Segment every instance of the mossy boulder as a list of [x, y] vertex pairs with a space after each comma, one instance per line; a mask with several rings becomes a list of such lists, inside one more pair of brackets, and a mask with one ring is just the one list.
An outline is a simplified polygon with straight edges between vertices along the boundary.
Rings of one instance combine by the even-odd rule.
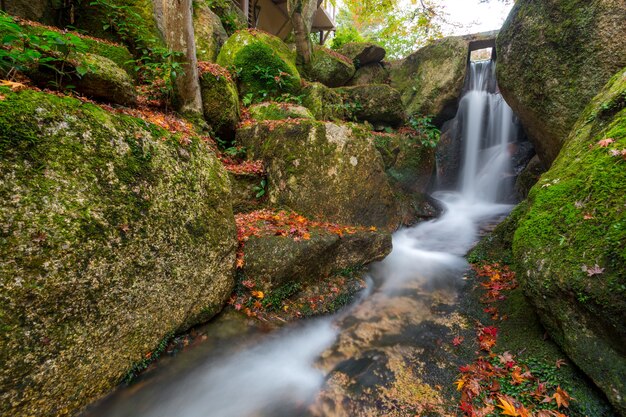
[[342, 46], [338, 51], [341, 54], [351, 59], [357, 68], [365, 66], [369, 64], [380, 63], [385, 58], [386, 52], [384, 48], [378, 45], [368, 42], [351, 42]]
[[[103, 39], [98, 39], [90, 36], [86, 36], [80, 33], [72, 31], [66, 31], [48, 26], [34, 25], [29, 22], [18, 19], [16, 22], [26, 34], [42, 37], [45, 32], [54, 32], [58, 33], [59, 37], [70, 36], [77, 36], [79, 40], [84, 46], [85, 51], [95, 55], [99, 55], [112, 61], [133, 76], [135, 75], [133, 58], [126, 46]], [[3, 31], [0, 27], [0, 38], [10, 34]]]
[[361, 121], [367, 121], [375, 125], [384, 125], [397, 126], [402, 124], [406, 119], [406, 114], [402, 102], [400, 94], [397, 90], [385, 84], [375, 84], [340, 88], [335, 90], [343, 96], [344, 106], [352, 117]]
[[536, 154], [528, 163], [526, 167], [522, 171], [517, 178], [515, 184], [515, 191], [519, 200], [523, 200], [527, 198], [531, 188], [536, 184], [540, 177], [547, 169]]
[[381, 260], [392, 251], [391, 236], [389, 232], [377, 231], [358, 231], [353, 234], [346, 234], [342, 236], [326, 231], [321, 228], [312, 228], [310, 239], [296, 241], [289, 237], [270, 236], [260, 237], [252, 237], [246, 242], [245, 251], [245, 263], [243, 271], [246, 276], [261, 282], [265, 291], [279, 288], [284, 285], [291, 283], [313, 283], [334, 273], [350, 268], [358, 268], [370, 263]]
[[438, 125], [454, 117], [465, 79], [468, 54], [468, 42], [461, 37], [446, 37], [422, 48], [402, 60], [394, 62], [390, 66], [390, 85], [399, 91], [404, 105], [408, 114], [434, 115], [434, 122]]
[[355, 67], [350, 59], [330, 49], [319, 46], [314, 46], [310, 67], [306, 71], [307, 78], [312, 81], [317, 81], [329, 87], [338, 87], [346, 85], [356, 72]]
[[286, 207], [313, 219], [355, 225], [395, 228], [399, 223], [398, 208], [385, 172], [383, 162], [379, 152], [375, 149], [370, 132], [362, 126], [347, 124], [341, 125], [308, 120], [281, 122], [265, 122], [242, 128], [237, 133], [237, 142], [248, 149], [251, 158], [264, 160], [268, 176], [268, 197], [272, 205]]
[[[136, 103], [137, 99], [133, 81], [129, 74], [108, 58], [89, 53], [74, 53], [65, 61], [56, 61], [52, 63], [48, 63], [26, 71], [27, 75], [43, 87], [55, 85], [60, 79], [64, 85], [72, 84], [77, 92], [85, 96], [99, 100], [128, 106]], [[49, 65], [54, 65], [59, 71], [63, 71], [67, 74], [61, 80], [57, 72], [51, 69]], [[85, 71], [84, 75], [78, 76], [78, 69]]]
[[230, 182], [220, 162], [201, 140], [195, 138], [183, 146], [177, 137], [145, 121], [104, 111], [100, 107], [74, 99], [25, 90], [18, 93], [0, 87], [0, 170], [2, 179], [0, 189], [0, 361], [3, 365], [0, 371], [0, 414], [15, 416], [72, 416], [82, 407], [110, 391], [136, 363], [141, 363], [169, 335], [184, 330], [217, 314], [233, 288], [236, 241], [236, 231], [230, 198]]
[[237, 3], [230, 0], [194, 0], [200, 3], [207, 4], [210, 8], [219, 18], [224, 28], [229, 36], [239, 30], [246, 29], [248, 26], [248, 19], [247, 17]]
[[200, 85], [204, 117], [215, 133], [223, 139], [232, 138], [240, 118], [240, 104], [239, 97], [236, 85], [226, 70], [213, 63], [212, 65], [201, 65]]
[[219, 51], [228, 38], [228, 35], [225, 30], [220, 19], [209, 7], [206, 1], [195, 0], [193, 4], [193, 23], [196, 48], [196, 54], [198, 61], [216, 62]]
[[349, 86], [365, 85], [370, 84], [385, 84], [389, 82], [389, 72], [382, 64], [378, 63], [372, 63], [358, 68], [354, 76], [348, 83]]
[[235, 68], [238, 72], [239, 87], [242, 95], [251, 94], [255, 97], [265, 98], [279, 95], [283, 93], [296, 93], [300, 88], [301, 79], [295, 64], [295, 53], [277, 37], [258, 30], [240, 30], [230, 37], [223, 46], [217, 58], [217, 63], [226, 68]]
[[626, 190], [626, 161], [621, 153], [626, 149], [626, 69], [619, 72], [601, 93], [595, 97], [580, 117], [551, 168], [531, 190], [528, 199], [528, 208], [520, 218], [513, 242], [513, 252], [520, 269], [523, 286], [537, 308], [542, 321], [554, 339], [568, 355], [603, 391], [622, 416], [626, 411], [626, 323], [623, 318], [626, 307], [626, 208], [624, 201]]
[[301, 91], [302, 99], [302, 105], [308, 108], [316, 119], [321, 120], [342, 120], [346, 118], [346, 113], [343, 101], [341, 95], [321, 83], [313, 82], [305, 85]]
[[251, 118], [257, 121], [274, 120], [299, 119], [315, 119], [311, 113], [306, 107], [290, 103], [263, 102], [250, 106], [249, 110]]
[[542, 161], [549, 166], [557, 156], [572, 127], [587, 104], [619, 69], [626, 66], [626, 32], [623, 27], [626, 16], [626, 3], [618, 0], [604, 0], [591, 2], [580, 0], [550, 0], [539, 2], [531, 0], [521, 0], [516, 3], [497, 38], [497, 50], [498, 60], [497, 73], [499, 85], [503, 96], [519, 117], [533, 142]]

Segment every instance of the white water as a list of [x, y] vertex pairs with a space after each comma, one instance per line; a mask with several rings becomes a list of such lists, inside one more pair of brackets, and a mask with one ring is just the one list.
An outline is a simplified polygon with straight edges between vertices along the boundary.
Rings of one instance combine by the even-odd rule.
[[[464, 255], [476, 240], [480, 223], [507, 212], [512, 207], [496, 203], [509, 159], [507, 145], [511, 139], [513, 114], [500, 96], [489, 91], [489, 84], [494, 85], [493, 66], [489, 63], [472, 63], [469, 88], [460, 103], [459, 113], [467, 122], [463, 129], [465, 152], [460, 191], [435, 193], [433, 197], [439, 199], [445, 207], [445, 212], [440, 218], [398, 231], [393, 237], [393, 251], [385, 260], [372, 267], [372, 274], [381, 285], [376, 291], [391, 293], [408, 281], [415, 280], [426, 287], [460, 281], [467, 267]], [[274, 411], [277, 405], [288, 408], [308, 403], [321, 388], [325, 375], [315, 367], [316, 358], [335, 342], [340, 331], [336, 316], [313, 322], [296, 330], [286, 331], [272, 337], [255, 347], [233, 355], [217, 363], [209, 362], [202, 364], [193, 372], [165, 387], [157, 387], [136, 399], [109, 408], [103, 415], [109, 416], [182, 417], [238, 417], [262, 415], [278, 415]]]

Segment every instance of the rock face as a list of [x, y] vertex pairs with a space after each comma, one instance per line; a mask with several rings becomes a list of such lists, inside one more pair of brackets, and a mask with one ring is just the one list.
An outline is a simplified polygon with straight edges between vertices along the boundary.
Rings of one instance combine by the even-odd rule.
[[203, 61], [216, 62], [219, 51], [228, 38], [228, 36], [221, 22], [219, 16], [212, 12], [207, 3], [203, 1], [194, 1], [193, 20], [196, 48], [196, 54], [198, 61]]
[[[294, 93], [300, 89], [300, 76], [295, 64], [295, 53], [277, 37], [264, 32], [253, 30], [240, 30], [230, 37], [223, 46], [218, 56], [217, 63], [225, 68], [235, 67], [239, 72], [239, 85], [241, 93], [245, 95], [249, 93], [257, 97], [270, 97], [284, 93]], [[279, 85], [274, 78], [279, 76], [282, 80]]]
[[584, 111], [565, 142], [562, 150], [550, 169], [530, 191], [527, 210], [521, 217], [514, 237], [513, 251], [523, 277], [523, 286], [535, 305], [544, 324], [554, 339], [577, 365], [602, 389], [621, 415], [626, 414], [626, 323], [623, 318], [626, 307], [626, 253], [626, 209], [623, 202], [626, 191], [626, 161], [622, 153], [626, 148], [626, 69], [620, 71]]
[[305, 107], [289, 103], [264, 102], [250, 106], [249, 110], [251, 118], [257, 121], [295, 119], [314, 119], [314, 118], [310, 111]]
[[384, 170], [382, 158], [372, 142], [371, 133], [363, 127], [349, 124], [341, 125], [303, 120], [298, 122], [262, 123], [240, 129], [237, 134], [237, 142], [248, 148], [251, 158], [264, 160], [268, 176], [268, 193], [270, 203], [275, 206], [287, 207], [310, 218], [344, 224], [395, 228], [399, 222], [398, 208]]
[[372, 63], [358, 68], [355, 74], [352, 79], [348, 83], [348, 85], [353, 86], [371, 84], [385, 84], [389, 82], [389, 72], [382, 64], [378, 63]]
[[386, 52], [384, 48], [369, 42], [352, 42], [344, 45], [339, 49], [339, 53], [349, 58], [354, 62], [355, 66], [360, 68], [369, 64], [379, 63], [384, 59]]
[[343, 97], [344, 101], [344, 105], [353, 118], [363, 121], [367, 121], [375, 125], [379, 124], [395, 126], [401, 125], [405, 121], [406, 116], [399, 92], [388, 85], [383, 84], [377, 85], [366, 85], [342, 88], [337, 90]]
[[522, 171], [517, 178], [515, 184], [515, 191], [519, 200], [523, 200], [527, 198], [531, 188], [536, 184], [540, 177], [546, 170], [545, 166], [536, 154], [528, 163], [526, 167]]
[[468, 55], [468, 42], [460, 37], [448, 37], [420, 49], [403, 60], [395, 62], [390, 66], [390, 74], [391, 86], [399, 91], [404, 105], [408, 114], [433, 115], [435, 123], [439, 124], [454, 117], [456, 110], [458, 98], [460, 97], [465, 78]]
[[340, 94], [320, 83], [314, 82], [308, 84], [302, 89], [301, 93], [303, 97], [302, 104], [309, 109], [315, 118], [319, 120], [341, 120], [345, 118], [345, 108]]
[[342, 237], [322, 230], [314, 230], [310, 240], [295, 241], [289, 238], [275, 236], [259, 237], [252, 237], [246, 244], [246, 262], [243, 273], [263, 283], [265, 290], [274, 289], [291, 282], [313, 282], [344, 269], [362, 265], [381, 260], [391, 252], [391, 235], [387, 232], [360, 231], [353, 234], [346, 234]]
[[240, 117], [240, 103], [237, 88], [235, 84], [227, 70], [216, 65], [205, 65], [201, 68], [200, 83], [204, 118], [218, 136], [223, 139], [232, 138]]
[[595, 96], [615, 72], [626, 65], [626, 32], [623, 25], [626, 20], [626, 3], [618, 0], [604, 0], [591, 2], [579, 0], [560, 1], [554, 0], [541, 1], [523, 0], [517, 2], [497, 39], [498, 64], [497, 69], [498, 80], [503, 96], [519, 117], [532, 140], [542, 161], [549, 166], [556, 157], [572, 127], [591, 98]]
[[329, 87], [338, 87], [346, 85], [348, 81], [352, 78], [355, 73], [355, 67], [350, 59], [330, 49], [318, 46], [315, 46], [313, 52], [311, 60], [311, 66], [307, 71], [308, 79], [319, 82]]
[[52, 25], [56, 23], [55, 18], [56, 11], [52, 0], [11, 0], [3, 4], [3, 10], [8, 13], [8, 14], [43, 23]]
[[109, 113], [94, 105], [75, 100], [26, 90], [16, 93], [0, 87], [0, 170], [1, 174], [0, 231], [0, 360], [3, 364], [0, 374], [0, 414], [16, 416], [68, 416], [116, 386], [128, 371], [171, 334], [205, 320], [219, 311], [233, 286], [236, 237], [228, 176], [214, 154], [198, 139], [184, 146], [168, 133], [141, 120]]

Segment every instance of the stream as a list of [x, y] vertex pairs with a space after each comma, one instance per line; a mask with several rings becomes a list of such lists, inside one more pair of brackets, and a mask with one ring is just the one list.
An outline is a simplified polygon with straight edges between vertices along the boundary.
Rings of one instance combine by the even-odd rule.
[[506, 175], [510, 170], [509, 144], [515, 141], [514, 115], [495, 89], [494, 63], [488, 62], [472, 62], [466, 91], [460, 102], [457, 117], [463, 117], [462, 133], [464, 152], [458, 191], [438, 191], [432, 194], [446, 208], [440, 218], [397, 231], [393, 237], [393, 251], [385, 260], [371, 266], [368, 272], [368, 288], [355, 303], [335, 316], [295, 323], [269, 334], [256, 333], [226, 337], [220, 344], [190, 349], [156, 370], [157, 376], [117, 392], [86, 413], [90, 417], [177, 417], [312, 416], [360, 416], [393, 415], [415, 415], [415, 411], [430, 411], [438, 415], [448, 415], [438, 409], [445, 400], [447, 387], [438, 389], [442, 381], [452, 382], [458, 366], [450, 362], [443, 344], [448, 344], [454, 329], [465, 326], [464, 319], [458, 310], [458, 297], [468, 265], [464, 257], [478, 238], [481, 226], [503, 216], [511, 210], [512, 205], [499, 203], [510, 185]]

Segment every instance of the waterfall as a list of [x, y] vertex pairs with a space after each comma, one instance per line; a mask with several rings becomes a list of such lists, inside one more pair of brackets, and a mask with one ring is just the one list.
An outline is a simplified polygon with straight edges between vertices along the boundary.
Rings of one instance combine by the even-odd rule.
[[[498, 90], [495, 74], [495, 62], [491, 61], [470, 62], [466, 83], [455, 118], [444, 125], [442, 136], [449, 139], [441, 145], [447, 149], [438, 149], [438, 175], [437, 181], [439, 189], [457, 189], [466, 200], [493, 203], [509, 199], [512, 194], [512, 176], [511, 157], [518, 140], [519, 124], [512, 110], [504, 100]], [[458, 153], [446, 167], [439, 159], [446, 158], [440, 154], [453, 154]], [[451, 169], [456, 160], [458, 170]]]

